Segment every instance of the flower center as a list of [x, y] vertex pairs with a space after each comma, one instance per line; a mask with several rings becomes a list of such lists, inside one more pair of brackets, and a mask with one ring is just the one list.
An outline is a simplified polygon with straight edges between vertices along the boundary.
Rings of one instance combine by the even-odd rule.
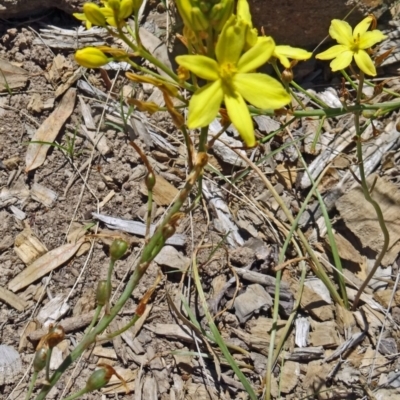
[[351, 51], [355, 53], [357, 53], [359, 51], [360, 35], [357, 35], [357, 37], [353, 39], [353, 45], [351, 47]]
[[232, 80], [233, 76], [237, 73], [237, 69], [235, 65], [232, 63], [222, 63], [224, 64], [220, 65], [219, 71], [219, 75], [220, 77], [224, 82], [225, 83], [230, 83]]

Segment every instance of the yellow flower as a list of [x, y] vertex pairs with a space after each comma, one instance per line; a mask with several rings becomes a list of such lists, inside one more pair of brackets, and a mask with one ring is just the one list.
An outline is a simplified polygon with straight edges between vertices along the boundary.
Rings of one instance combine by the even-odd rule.
[[283, 66], [287, 69], [291, 67], [291, 64], [288, 58], [301, 61], [299, 60], [308, 60], [312, 55], [312, 53], [307, 51], [300, 48], [296, 48], [286, 45], [279, 45], [274, 48], [273, 57], [277, 58]]
[[112, 58], [108, 58], [102, 51], [97, 48], [93, 47], [87, 47], [76, 51], [75, 55], [75, 59], [78, 64], [84, 67], [89, 68], [98, 68], [106, 64], [112, 60]]
[[188, 55], [176, 57], [177, 63], [201, 78], [210, 82], [196, 91], [192, 97], [189, 104], [188, 127], [192, 129], [207, 126], [217, 116], [221, 103], [224, 102], [230, 119], [238, 131], [247, 146], [251, 147], [256, 144], [253, 125], [246, 101], [258, 108], [271, 109], [281, 108], [290, 102], [290, 96], [279, 82], [264, 74], [252, 72], [269, 60], [272, 55], [275, 45], [271, 37], [263, 37], [258, 40], [256, 45], [242, 54], [245, 45], [247, 25], [244, 21], [233, 16], [225, 24], [216, 45], [216, 60], [202, 55]]
[[332, 47], [316, 56], [316, 58], [323, 60], [334, 59], [330, 64], [332, 71], [336, 71], [344, 69], [351, 64], [353, 57], [357, 65], [365, 74], [375, 76], [377, 71], [374, 64], [366, 50], [385, 39], [387, 37], [379, 30], [368, 31], [374, 17], [368, 16], [357, 25], [353, 32], [351, 27], [347, 22], [335, 19], [331, 23], [329, 31], [330, 36], [338, 42], [339, 44]]

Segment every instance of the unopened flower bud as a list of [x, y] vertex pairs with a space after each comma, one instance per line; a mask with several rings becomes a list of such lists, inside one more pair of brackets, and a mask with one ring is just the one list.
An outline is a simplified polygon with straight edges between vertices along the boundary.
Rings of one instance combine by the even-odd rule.
[[293, 71], [290, 69], [284, 69], [282, 72], [281, 77], [283, 82], [288, 83], [292, 82], [293, 78]]
[[94, 47], [87, 47], [76, 51], [75, 55], [75, 59], [78, 64], [84, 67], [89, 68], [97, 68], [101, 67], [112, 60], [106, 56], [102, 51]]
[[118, 15], [120, 19], [125, 19], [132, 15], [132, 14], [134, 10], [134, 5], [133, 0], [121, 0], [120, 7], [120, 9]]
[[97, 305], [102, 306], [103, 306], [108, 303], [110, 295], [109, 290], [109, 286], [106, 280], [100, 280], [97, 285], [96, 293], [96, 297]]
[[128, 248], [128, 243], [125, 241], [121, 239], [115, 239], [112, 243], [110, 247], [110, 256], [112, 261], [116, 261], [122, 258], [126, 252]]
[[46, 366], [46, 362], [47, 356], [49, 349], [48, 347], [42, 347], [36, 351], [33, 363], [33, 367], [35, 372], [39, 372]]
[[136, 12], [138, 12], [141, 6], [142, 6], [143, 0], [133, 0], [133, 10]]
[[202, 31], [207, 30], [208, 26], [209, 25], [208, 20], [199, 7], [193, 7], [191, 10], [191, 28], [195, 31]]
[[119, 11], [120, 10], [121, 2], [120, 0], [108, 0], [107, 2], [107, 6], [113, 10], [115, 11]]
[[94, 25], [101, 26], [105, 26], [106, 24], [106, 19], [104, 15], [102, 13], [100, 8], [97, 4], [93, 3], [85, 3], [83, 7], [83, 10], [86, 17], [88, 21], [92, 23]]

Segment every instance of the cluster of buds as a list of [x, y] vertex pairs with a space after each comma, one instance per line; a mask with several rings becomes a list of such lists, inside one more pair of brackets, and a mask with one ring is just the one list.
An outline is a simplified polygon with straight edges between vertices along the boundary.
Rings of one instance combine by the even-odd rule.
[[176, 4], [179, 12], [186, 27], [192, 31], [205, 31], [212, 27], [215, 31], [220, 32], [226, 22], [232, 14], [234, 10], [234, 0], [176, 0]]
[[78, 19], [86, 22], [86, 27], [89, 29], [92, 25], [104, 27], [108, 25], [107, 24], [115, 27], [119, 27], [124, 25], [127, 18], [133, 14], [138, 12], [143, 0], [102, 0], [103, 5], [105, 6], [101, 7], [94, 3], [90, 2], [83, 5], [83, 13], [77, 13], [73, 15]]

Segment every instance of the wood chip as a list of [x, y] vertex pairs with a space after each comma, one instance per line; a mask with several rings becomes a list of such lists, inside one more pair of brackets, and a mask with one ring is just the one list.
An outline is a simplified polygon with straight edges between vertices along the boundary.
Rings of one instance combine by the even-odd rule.
[[2, 287], [0, 287], [0, 301], [4, 302], [12, 307], [17, 310], [21, 312], [28, 306], [28, 303], [10, 291]]
[[400, 291], [396, 291], [393, 295], [393, 289], [387, 289], [381, 291], [375, 292], [373, 296], [376, 301], [380, 304], [386, 309], [391, 305], [391, 307], [398, 306], [400, 305]]
[[14, 244], [14, 250], [18, 257], [27, 265], [29, 265], [37, 259], [49, 251], [44, 244], [38, 239], [29, 226], [27, 226], [23, 231], [16, 236]]
[[335, 348], [340, 345], [340, 341], [337, 330], [335, 321], [327, 321], [329, 322], [318, 323], [314, 322], [313, 324], [314, 330], [310, 334], [309, 341], [312, 346], [317, 347], [331, 348]]
[[[352, 243], [339, 233], [334, 233], [334, 236], [340, 258], [351, 262], [360, 264], [364, 261], [362, 257], [358, 250], [354, 247]], [[331, 247], [328, 236], [326, 234], [325, 238], [325, 243], [331, 252]]]
[[188, 328], [184, 325], [172, 324], [166, 324], [158, 323], [153, 326], [146, 326], [146, 328], [160, 336], [163, 336], [174, 340], [187, 342], [191, 343], [194, 339], [194, 332], [192, 335]]
[[[32, 137], [32, 141], [37, 141], [53, 143], [63, 125], [71, 114], [74, 108], [76, 96], [76, 88], [70, 88], [65, 94], [57, 107], [42, 124]], [[25, 160], [26, 165], [25, 172], [28, 172], [41, 166], [46, 158], [47, 152], [51, 146], [46, 144], [31, 143], [28, 147]]]
[[79, 242], [72, 244], [67, 244], [59, 247], [45, 254], [39, 258], [30, 265], [9, 282], [8, 287], [11, 291], [15, 292], [27, 286], [56, 268], [68, 261], [78, 250], [85, 241], [85, 239], [81, 239]]
[[35, 183], [34, 183], [31, 188], [31, 195], [32, 199], [46, 206], [46, 207], [50, 207], [54, 204], [58, 197], [57, 193], [50, 189], [42, 185]]
[[99, 357], [111, 359], [116, 359], [118, 358], [116, 353], [114, 349], [110, 348], [106, 348], [101, 346], [97, 346], [93, 349], [93, 353], [92, 354]]
[[290, 393], [297, 385], [299, 381], [301, 373], [300, 370], [300, 364], [296, 362], [290, 361], [286, 361], [283, 365], [280, 378], [280, 386], [282, 393]]

